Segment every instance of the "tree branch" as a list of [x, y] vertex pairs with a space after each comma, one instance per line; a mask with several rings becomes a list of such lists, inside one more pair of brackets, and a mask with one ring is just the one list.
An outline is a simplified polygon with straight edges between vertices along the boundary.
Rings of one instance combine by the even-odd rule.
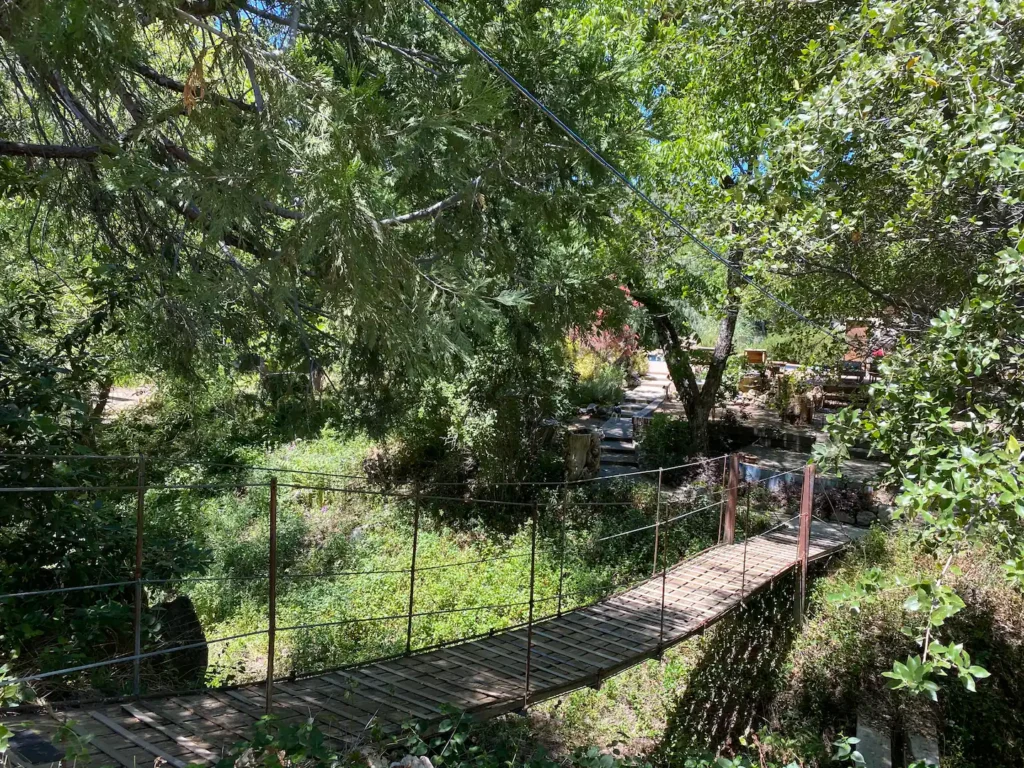
[[233, 0], [189, 0], [178, 5], [178, 9], [195, 16], [205, 16], [218, 15], [227, 11], [237, 5]]
[[464, 199], [468, 193], [475, 193], [482, 181], [482, 176], [478, 176], [470, 182], [467, 188], [459, 191], [431, 205], [421, 209], [397, 216], [379, 220], [378, 224], [385, 227], [397, 226], [421, 220], [435, 217], [443, 211], [456, 205]]
[[[183, 94], [185, 90], [184, 84], [144, 64], [136, 64], [132, 66], [132, 71], [159, 86]], [[230, 105], [247, 112], [257, 112], [255, 105], [218, 94], [211, 94], [205, 98], [217, 104]]]
[[[292, 20], [268, 10], [259, 8], [248, 2], [240, 3], [240, 8], [246, 12], [258, 17], [262, 18], [287, 27], [292, 27]], [[304, 32], [314, 32], [315, 28], [310, 24], [300, 22], [294, 25], [295, 29]]]
[[0, 140], [0, 155], [44, 158], [51, 159], [62, 159], [91, 160], [102, 154], [113, 154], [112, 150], [96, 145], [75, 146], [71, 145], [37, 144]]
[[[360, 40], [369, 45], [393, 52], [420, 66], [427, 62], [437, 65], [453, 65], [457, 63], [431, 53], [414, 48], [399, 46], [359, 32], [354, 33]], [[319, 33], [318, 29], [313, 25], [306, 23], [294, 23], [294, 18], [289, 18], [265, 9], [256, 6], [249, 2], [245, 2], [240, 5], [242, 10], [253, 15], [286, 27], [307, 33]], [[437, 74], [434, 70], [428, 70]]]
[[256, 78], [255, 65], [251, 56], [239, 42], [237, 35], [233, 37], [180, 9], [174, 9], [177, 16], [199, 28], [207, 31], [211, 34], [222, 39], [235, 46], [242, 58], [249, 77], [255, 103], [254, 108], [256, 112], [262, 112], [264, 108], [264, 102], [261, 90]]

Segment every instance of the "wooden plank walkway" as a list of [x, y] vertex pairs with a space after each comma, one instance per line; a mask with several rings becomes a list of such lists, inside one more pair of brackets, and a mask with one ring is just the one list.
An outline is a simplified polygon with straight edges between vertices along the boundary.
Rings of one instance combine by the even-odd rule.
[[[796, 522], [742, 543], [714, 548], [672, 567], [664, 580], [665, 602], [663, 635], [661, 574], [607, 600], [533, 624], [529, 696], [526, 691], [527, 628], [522, 628], [408, 657], [368, 664], [358, 668], [275, 684], [275, 714], [284, 722], [302, 722], [313, 717], [337, 749], [367, 740], [372, 726], [394, 731], [409, 719], [437, 719], [444, 704], [490, 717], [582, 687], [599, 685], [603, 679], [659, 654], [661, 649], [693, 636], [737, 607], [744, 598], [792, 568], [797, 554]], [[263, 684], [234, 689], [117, 703], [56, 713], [71, 722], [76, 733], [93, 735], [86, 747], [94, 765], [151, 766], [158, 760], [180, 768], [190, 763], [213, 763], [233, 744], [250, 735], [264, 708]], [[810, 542], [810, 559], [819, 559], [841, 548], [864, 531], [814, 520]], [[58, 728], [51, 714], [39, 713], [0, 721], [16, 732], [30, 731], [48, 740]], [[16, 747], [14, 761], [23, 766], [51, 764], [44, 750]]]

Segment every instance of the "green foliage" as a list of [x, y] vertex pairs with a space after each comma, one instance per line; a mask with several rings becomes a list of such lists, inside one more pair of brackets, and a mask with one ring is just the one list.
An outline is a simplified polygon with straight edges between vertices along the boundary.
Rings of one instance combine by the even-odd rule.
[[944, 645], [936, 640], [933, 634], [945, 625], [946, 620], [958, 613], [965, 607], [964, 601], [947, 585], [940, 581], [945, 572], [938, 578], [924, 578], [907, 584], [896, 575], [887, 580], [880, 569], [875, 568], [868, 571], [853, 587], [830, 596], [831, 601], [859, 610], [862, 604], [875, 598], [883, 591], [901, 590], [910, 593], [903, 604], [904, 611], [919, 618], [916, 624], [904, 626], [901, 631], [915, 642], [921, 650], [920, 654], [909, 656], [906, 663], [895, 661], [891, 670], [882, 673], [894, 690], [905, 689], [912, 694], [925, 694], [935, 701], [940, 689], [935, 677], [944, 677], [952, 670], [968, 691], [976, 691], [976, 680], [990, 677], [989, 672], [973, 664], [962, 643]]
[[784, 419], [786, 413], [790, 407], [792, 399], [798, 390], [797, 381], [796, 377], [791, 374], [782, 374], [776, 377], [775, 388], [772, 398], [772, 406], [780, 419]]
[[674, 466], [684, 463], [693, 455], [692, 434], [689, 423], [684, 420], [661, 413], [655, 413], [646, 429], [642, 440], [639, 445], [639, 451], [642, 467], [649, 468]]
[[[1024, 730], [1020, 706], [1019, 667], [1024, 661], [1015, 640], [1023, 629], [1016, 613], [1024, 603], [1024, 596], [1004, 580], [998, 548], [981, 542], [969, 551], [959, 553], [943, 578], [943, 565], [923, 550], [913, 528], [901, 526], [894, 531], [873, 529], [834, 572], [816, 580], [811, 590], [807, 625], [797, 640], [775, 709], [779, 732], [790, 734], [805, 728], [814, 733], [841, 730], [852, 733], [856, 712], [863, 706], [889, 713], [896, 728], [915, 723], [921, 718], [937, 718], [944, 762], [958, 766], [1018, 764]], [[925, 660], [919, 639], [926, 629], [932, 601], [908, 607], [908, 598], [921, 599], [911, 587], [924, 579], [943, 582], [954, 593], [965, 596], [966, 605], [931, 630], [937, 641], [950, 646], [943, 634], [970, 651], [971, 660], [959, 659], [969, 673], [972, 665], [987, 670], [991, 676], [978, 683], [975, 694], [960, 677], [955, 664], [924, 677], [938, 684], [939, 705], [931, 703], [927, 688], [918, 685], [919, 695], [908, 695], [909, 685], [893, 690], [897, 681], [882, 675], [893, 670], [894, 656], [911, 671], [910, 657], [927, 664], [933, 659], [931, 651]], [[932, 649], [945, 664], [945, 654], [955, 649]]]
[[[117, 331], [118, 374], [164, 374], [195, 383], [215, 371], [260, 368], [290, 386], [339, 364], [347, 380], [400, 391], [460, 363], [508, 317], [529, 311], [531, 321], [558, 336], [596, 311], [611, 285], [592, 269], [587, 248], [609, 227], [607, 212], [623, 198], [620, 188], [487, 67], [423, 7], [371, 3], [354, 10], [334, 0], [303, 7], [293, 36], [288, 2], [253, 11], [236, 2], [184, 7], [164, 0], [84, 3], [67, 1], [3, 9], [0, 42], [6, 62], [0, 126], [6, 140], [0, 174], [3, 261], [28, 280], [52, 282], [69, 317], [84, 317], [94, 296], [109, 300], [101, 328]], [[530, 86], [581, 133], [600, 134], [617, 156], [635, 154], [647, 139], [636, 102], [654, 83], [645, 15], [623, 15], [614, 4], [497, 7], [472, 0], [446, 9], [512, 69], [542, 76]]]
[[624, 395], [623, 382], [624, 377], [622, 369], [617, 365], [606, 362], [594, 353], [587, 353], [576, 360], [575, 367], [577, 376], [570, 391], [570, 399], [574, 404], [585, 405], [594, 403], [608, 405], [620, 403]]
[[[11, 679], [9, 666], [6, 664], [0, 666], [0, 709], [4, 709], [15, 706], [21, 702], [21, 690], [19, 686], [6, 684], [5, 681]], [[9, 740], [14, 733], [8, 728], [0, 722], [0, 756], [4, 755], [8, 750]]]
[[769, 333], [763, 342], [769, 360], [791, 362], [806, 365], [833, 365], [842, 358], [847, 349], [845, 345], [811, 328], [799, 327], [780, 333]]
[[327, 747], [325, 734], [316, 725], [312, 718], [298, 724], [288, 724], [278, 723], [275, 717], [264, 717], [256, 722], [251, 740], [239, 742], [231, 751], [217, 762], [217, 768], [233, 768], [241, 764], [274, 768], [298, 764], [320, 768], [337, 768], [341, 766], [357, 766], [362, 763], [357, 754], [339, 756]]
[[[397, 738], [383, 744], [384, 758], [398, 760], [410, 755], [428, 759], [432, 765], [453, 768], [650, 768], [659, 764], [648, 759], [625, 756], [618, 746], [602, 749], [596, 746], [583, 747], [560, 759], [551, 756], [524, 728], [525, 723], [510, 719], [492, 723], [482, 723], [472, 715], [444, 705], [439, 721], [413, 721], [405, 724]], [[358, 751], [344, 756], [333, 753], [326, 748], [324, 735], [312, 721], [297, 725], [281, 725], [273, 718], [263, 718], [257, 723], [253, 740], [237, 744], [231, 754], [218, 763], [219, 768], [231, 768], [244, 758], [246, 764], [272, 767], [299, 763], [315, 768], [322, 766], [356, 766], [365, 764], [365, 758]], [[763, 753], [760, 758], [744, 755], [732, 757], [709, 755], [690, 755], [674, 764], [691, 768], [797, 768], [798, 762], [781, 763], [769, 758], [766, 763]], [[835, 754], [831, 765], [864, 765], [863, 760], [855, 750], [856, 738], [842, 738], [835, 742]]]
[[493, 337], [481, 345], [474, 356], [449, 375], [430, 378], [393, 419], [393, 480], [419, 476], [441, 481], [513, 482], [559, 478], [561, 470], [561, 457], [544, 438], [545, 421], [566, 418], [570, 412], [566, 396], [569, 377], [559, 344], [546, 344], [537, 327], [526, 322], [508, 322], [496, 328]]
[[[830, 443], [817, 450], [820, 459], [833, 462], [848, 454], [849, 446], [862, 439], [893, 462], [890, 477], [902, 481], [895, 514], [920, 523], [922, 536], [933, 544], [956, 551], [985, 536], [995, 537], [1009, 553], [1020, 544], [1019, 520], [1024, 501], [1017, 478], [1022, 452], [1015, 436], [1024, 426], [1021, 408], [1024, 397], [1016, 371], [1024, 351], [1020, 337], [1024, 330], [1018, 301], [1024, 257], [1014, 249], [1003, 249], [996, 264], [980, 276], [978, 290], [960, 307], [941, 311], [926, 334], [914, 344], [906, 344], [882, 364], [881, 380], [870, 387], [871, 403], [864, 409], [848, 409], [829, 421]], [[963, 607], [963, 602], [937, 580], [922, 582], [908, 602], [908, 611], [925, 610], [926, 630], [919, 636], [920, 654], [896, 665], [888, 675], [897, 686], [936, 695], [934, 677], [953, 669], [969, 690], [982, 675], [959, 643], [942, 644], [930, 640], [929, 630]], [[1013, 560], [1006, 567], [1007, 578], [1016, 578]]]
[[1016, 250], [1003, 250], [998, 263], [979, 278], [980, 288], [963, 306], [941, 312], [926, 335], [914, 345], [906, 345], [882, 364], [882, 379], [871, 387], [869, 408], [847, 410], [831, 421], [828, 429], [834, 444], [823, 449], [822, 458], [840, 457], [847, 446], [863, 438], [894, 463], [893, 474], [904, 478], [898, 504], [900, 514], [925, 522], [928, 536], [948, 544], [961, 540], [968, 531], [992, 530], [1009, 543], [1015, 543], [1020, 491], [1016, 477], [1021, 451], [1014, 434], [1024, 428], [1024, 394], [1014, 373], [1024, 349], [1017, 338], [1024, 328], [1017, 303], [1024, 259]]
[[[717, 34], [725, 50], [768, 46], [767, 75], [789, 80], [778, 96], [780, 108], [759, 132], [760, 142], [749, 158], [752, 177], [730, 194], [738, 209], [736, 239], [754, 249], [766, 277], [777, 271], [801, 276], [791, 289], [805, 307], [834, 318], [896, 315], [915, 326], [968, 291], [978, 268], [1008, 242], [1006, 233], [1017, 217], [999, 212], [1019, 209], [1022, 149], [1020, 109], [1024, 97], [1006, 75], [1019, 69], [1021, 4], [962, 0], [942, 5], [920, 0], [889, 0], [855, 5], [825, 3], [812, 10], [798, 7], [726, 11], [736, 22]], [[744, 41], [743, 31], [750, 22], [766, 23], [781, 38], [760, 34], [756, 43]]]

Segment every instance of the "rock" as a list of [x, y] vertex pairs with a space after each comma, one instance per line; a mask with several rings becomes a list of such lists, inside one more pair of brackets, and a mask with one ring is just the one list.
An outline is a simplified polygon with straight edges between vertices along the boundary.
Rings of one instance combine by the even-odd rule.
[[407, 755], [400, 761], [390, 763], [389, 768], [433, 768], [431, 761], [426, 756], [419, 756]]

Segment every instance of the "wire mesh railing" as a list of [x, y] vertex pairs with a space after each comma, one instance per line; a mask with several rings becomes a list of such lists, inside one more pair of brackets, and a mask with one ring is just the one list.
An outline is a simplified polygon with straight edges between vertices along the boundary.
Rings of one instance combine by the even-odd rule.
[[[735, 454], [630, 474], [655, 479], [653, 493], [646, 500], [594, 498], [587, 495], [588, 482], [525, 484], [542, 488], [542, 496], [530, 501], [471, 498], [412, 489], [386, 491], [332, 484], [331, 479], [355, 476], [322, 472], [303, 474], [313, 482], [279, 482], [275, 474], [265, 482], [153, 484], [146, 481], [146, 460], [136, 456], [137, 466], [136, 485], [34, 486], [0, 488], [3, 493], [94, 493], [114, 490], [135, 492], [136, 543], [131, 577], [90, 584], [0, 593], [0, 606], [12, 601], [114, 589], [131, 608], [130, 627], [120, 626], [111, 657], [26, 673], [8, 683], [31, 685], [100, 670], [131, 669], [119, 674], [121, 693], [161, 692], [162, 667], [206, 667], [206, 675], [192, 687], [264, 681], [269, 712], [275, 678], [280, 678], [281, 636], [292, 640], [284, 649], [289, 676], [314, 674], [416, 653], [519, 627], [527, 628], [525, 688], [529, 698], [533, 625], [661, 577], [661, 645], [663, 641], [667, 573], [675, 563], [716, 546], [736, 544], [739, 499], [746, 501], [739, 534], [743, 545], [741, 599], [746, 596], [746, 548], [749, 540], [801, 519], [793, 562], [806, 571], [809, 511], [779, 522], [750, 512], [758, 487], [802, 473], [805, 495], [813, 495], [813, 468], [781, 472], [755, 481], [745, 480]], [[266, 571], [241, 575], [147, 575], [146, 493], [223, 489], [267, 491]], [[278, 561], [278, 510], [281, 491], [378, 497], [399, 506], [411, 531], [407, 561], [364, 568], [326, 568], [297, 572], [282, 570]], [[421, 550], [425, 510], [440, 505], [475, 505], [511, 509], [524, 518], [526, 531], [512, 548], [485, 556], [423, 562]], [[151, 604], [155, 593], [214, 590], [228, 584], [249, 613], [266, 618], [257, 628], [241, 627], [208, 639], [202, 630], [196, 640], [183, 633], [170, 640], [149, 630], [158, 617]], [[322, 585], [336, 580], [364, 580], [378, 610], [351, 616], [346, 607], [329, 605], [312, 617], [279, 598], [297, 585]], [[432, 580], [449, 578], [462, 568], [483, 580], [488, 569], [503, 568], [506, 600], [478, 600], [458, 589], [465, 579], [444, 590], [426, 588]], [[681, 493], [662, 484], [667, 471], [721, 465], [720, 478]], [[209, 671], [232, 646], [250, 660], [245, 669], [232, 672], [230, 659], [211, 677]], [[188, 655], [199, 656], [179, 665], [167, 659]], [[344, 629], [342, 640], [327, 635]]]

